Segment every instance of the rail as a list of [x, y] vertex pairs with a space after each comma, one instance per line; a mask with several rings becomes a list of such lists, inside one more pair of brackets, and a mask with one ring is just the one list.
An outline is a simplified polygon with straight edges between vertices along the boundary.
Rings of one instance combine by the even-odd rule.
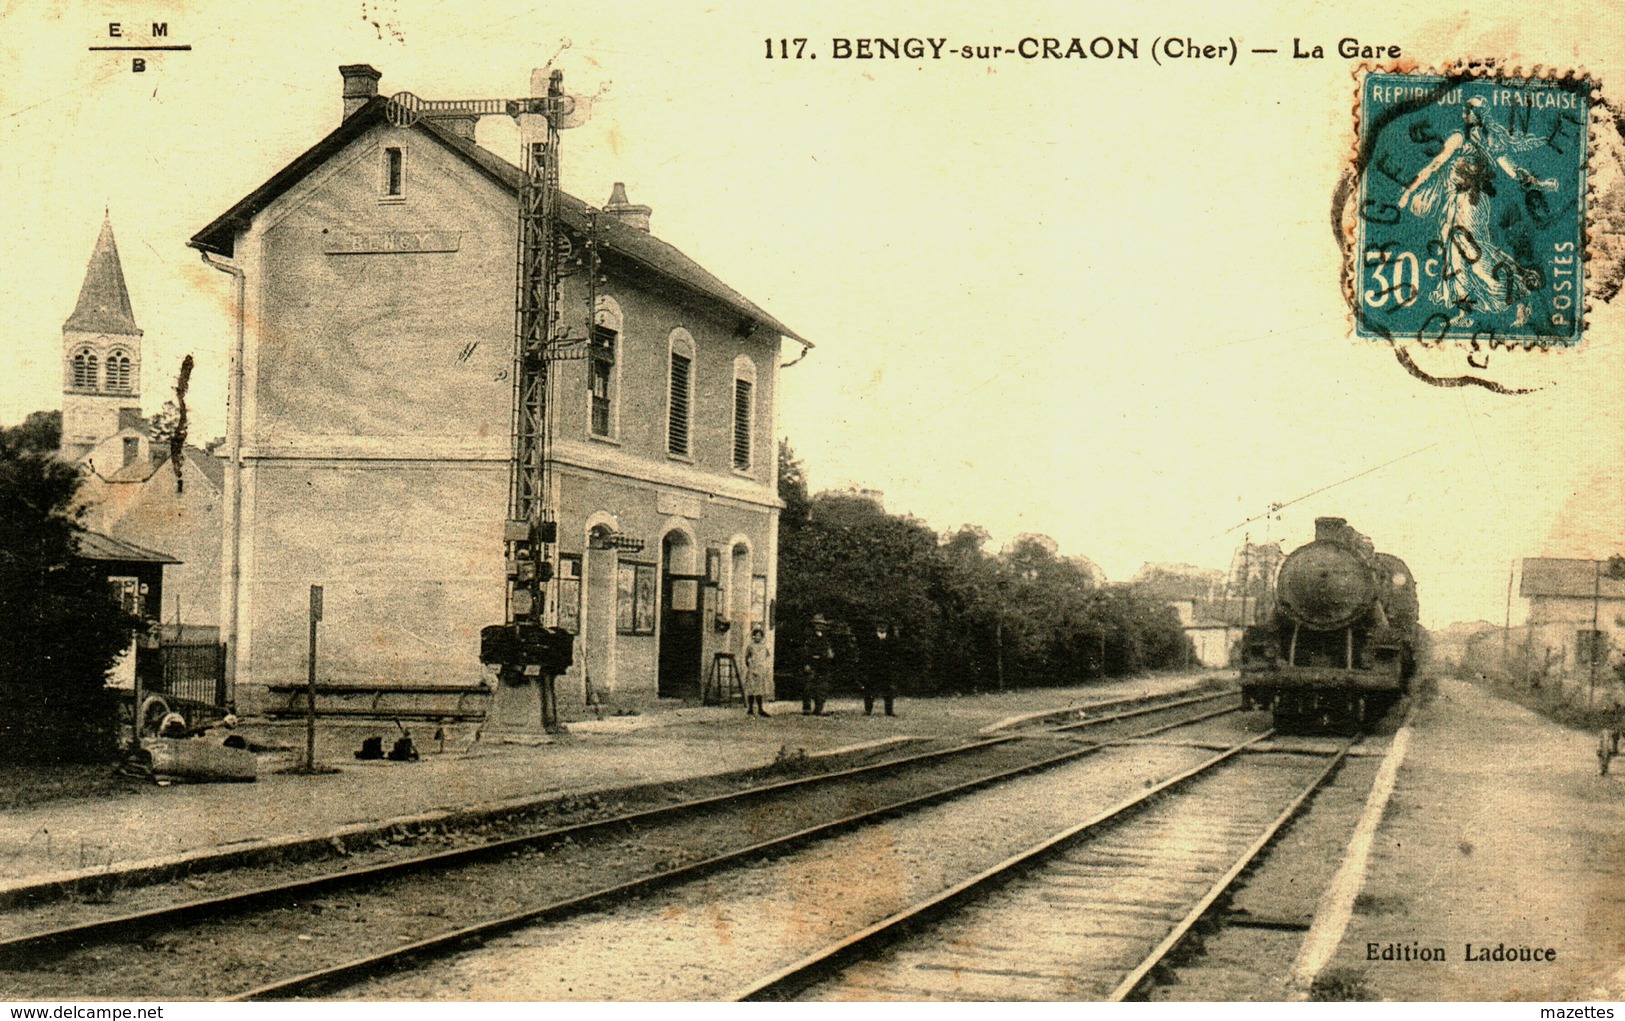
[[[269, 885], [0, 940], [0, 958], [12, 959], [118, 938], [139, 938], [152, 930], [245, 912], [338, 887], [352, 888], [421, 871], [437, 870], [636, 825], [670, 820], [800, 788], [877, 775], [998, 746], [1023, 743], [1022, 735], [998, 735], [962, 745], [814, 776], [782, 781], [737, 791], [422, 856]], [[1066, 751], [955, 783], [723, 853], [701, 861], [565, 900], [482, 922], [349, 962], [334, 965], [241, 993], [238, 999], [260, 999], [293, 995], [353, 980], [412, 958], [438, 953], [533, 923], [564, 916], [694, 878], [733, 863], [756, 858], [1009, 779], [1069, 762], [1116, 744], [1116, 740], [1070, 746]], [[1160, 724], [1132, 737], [1149, 736], [1236, 710], [1228, 708]]]
[[818, 951], [764, 979], [731, 998], [741, 1001], [765, 1001], [786, 1000], [846, 966], [849, 962], [903, 936], [908, 930], [941, 916], [1042, 861], [1059, 850], [1121, 820], [1163, 794], [1206, 773], [1274, 734], [1268, 731], [1234, 745], [1191, 768], [1165, 780], [1087, 820], [1051, 836], [964, 881], [938, 893]]

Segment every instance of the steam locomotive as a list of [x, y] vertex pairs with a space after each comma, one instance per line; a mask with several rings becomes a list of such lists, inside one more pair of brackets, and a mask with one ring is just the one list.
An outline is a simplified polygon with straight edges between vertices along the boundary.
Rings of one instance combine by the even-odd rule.
[[1271, 709], [1277, 729], [1285, 731], [1361, 727], [1380, 717], [1408, 691], [1415, 671], [1419, 604], [1414, 578], [1402, 559], [1376, 550], [1371, 540], [1337, 517], [1316, 518], [1315, 539], [1286, 556], [1279, 569], [1273, 606], [1266, 622], [1246, 628], [1242, 643], [1241, 674], [1244, 706]]

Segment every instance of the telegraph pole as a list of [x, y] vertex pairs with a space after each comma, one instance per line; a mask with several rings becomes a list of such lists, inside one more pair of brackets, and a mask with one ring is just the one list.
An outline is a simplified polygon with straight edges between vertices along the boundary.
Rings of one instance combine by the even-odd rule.
[[1588, 642], [1589, 677], [1587, 707], [1591, 708], [1596, 682], [1596, 668], [1600, 643], [1598, 627], [1599, 620], [1600, 584], [1602, 569], [1602, 561], [1593, 561], [1594, 569], [1594, 587], [1591, 626]]
[[1240, 622], [1243, 627], [1247, 626], [1247, 613], [1250, 582], [1250, 532], [1244, 534], [1242, 585], [1242, 601]]
[[1502, 671], [1508, 670], [1509, 654], [1510, 617], [1513, 583], [1516, 566], [1516, 557], [1509, 565], [1509, 570], [1506, 595], [1505, 616], [1503, 632], [1503, 644]]

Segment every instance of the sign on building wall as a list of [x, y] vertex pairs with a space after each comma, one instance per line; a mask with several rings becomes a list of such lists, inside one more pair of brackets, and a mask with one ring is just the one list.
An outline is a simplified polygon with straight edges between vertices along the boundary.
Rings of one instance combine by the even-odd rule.
[[333, 231], [324, 238], [324, 252], [331, 255], [409, 253], [456, 252], [460, 247], [460, 231]]

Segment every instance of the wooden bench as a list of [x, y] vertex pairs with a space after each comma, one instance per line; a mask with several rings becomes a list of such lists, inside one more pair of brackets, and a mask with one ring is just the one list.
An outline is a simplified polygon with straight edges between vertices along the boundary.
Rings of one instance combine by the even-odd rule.
[[[486, 685], [375, 685], [318, 683], [315, 687], [317, 717], [322, 718], [344, 717], [368, 719], [457, 720], [479, 719], [485, 715], [492, 692]], [[308, 687], [304, 684], [268, 685], [268, 692], [278, 700], [266, 708], [266, 714], [273, 718], [303, 718], [308, 712]]]

